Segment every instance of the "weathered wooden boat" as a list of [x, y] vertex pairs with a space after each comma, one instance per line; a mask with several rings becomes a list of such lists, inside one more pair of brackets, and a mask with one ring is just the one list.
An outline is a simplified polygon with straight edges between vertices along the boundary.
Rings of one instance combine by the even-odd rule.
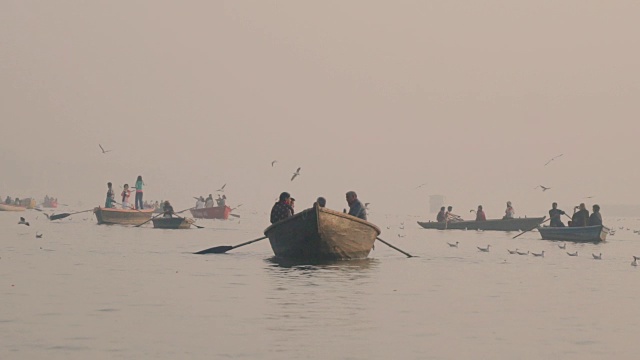
[[99, 225], [100, 224], [108, 224], [131, 225], [138, 225], [150, 220], [153, 213], [153, 209], [134, 210], [97, 207], [93, 210]]
[[265, 229], [264, 233], [269, 239], [273, 251], [276, 257], [283, 259], [316, 261], [322, 260], [362, 259], [367, 257], [373, 247], [376, 238], [380, 233], [380, 229], [373, 224], [350, 215], [321, 207], [316, 204], [313, 208], [307, 209], [291, 217], [273, 224]]
[[196, 209], [190, 209], [191, 214], [194, 218], [205, 219], [222, 219], [227, 220], [232, 209], [228, 206], [217, 206], [215, 207], [208, 207]]
[[161, 217], [157, 217], [152, 219], [153, 224], [154, 228], [167, 229], [189, 229], [194, 222], [193, 219], [174, 217], [170, 218]]
[[576, 242], [596, 242], [605, 241], [606, 237], [609, 232], [609, 228], [601, 225], [596, 226], [576, 227], [550, 227], [546, 226], [537, 228], [543, 240], [552, 240]]
[[471, 221], [449, 222], [417, 222], [420, 226], [426, 229], [451, 230], [475, 230], [498, 231], [523, 231], [533, 229], [544, 221], [546, 217], [535, 217], [531, 218], [498, 219], [492, 219], [484, 221]]
[[0, 211], [15, 211], [13, 212], [25, 211], [26, 209], [26, 207], [18, 206], [14, 205], [0, 204]]

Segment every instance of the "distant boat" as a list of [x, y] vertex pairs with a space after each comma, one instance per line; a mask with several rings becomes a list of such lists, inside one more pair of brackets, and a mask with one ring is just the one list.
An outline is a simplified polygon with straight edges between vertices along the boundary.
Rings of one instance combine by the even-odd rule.
[[535, 217], [531, 218], [499, 219], [492, 219], [484, 221], [477, 221], [439, 222], [417, 222], [420, 226], [426, 229], [451, 230], [475, 230], [498, 231], [522, 231], [529, 230], [544, 222], [546, 217]]
[[48, 199], [48, 200], [43, 202], [42, 205], [42, 207], [47, 208], [56, 208], [58, 207], [58, 203], [56, 200], [52, 199]]
[[575, 227], [550, 227], [546, 226], [537, 228], [543, 240], [548, 240], [568, 241], [575, 242], [596, 242], [605, 241], [609, 230], [606, 226], [598, 225], [597, 226]]
[[162, 217], [152, 218], [154, 228], [167, 229], [189, 229], [194, 222], [194, 220], [186, 218], [180, 218], [176, 217], [168, 218]]
[[217, 206], [215, 207], [210, 207], [190, 209], [191, 214], [194, 218], [205, 219], [220, 219], [227, 220], [232, 209], [228, 206]]
[[34, 209], [36, 206], [36, 200], [31, 198], [27, 198], [23, 199], [20, 199], [19, 202], [21, 207], [25, 207], [27, 209]]
[[24, 211], [26, 210], [26, 207], [18, 206], [14, 205], [0, 204], [0, 211], [11, 211], [15, 212]]
[[293, 216], [278, 222], [265, 229], [264, 234], [268, 237], [275, 256], [280, 259], [309, 261], [328, 260], [361, 259], [366, 258], [372, 249], [376, 238], [381, 232], [379, 228], [373, 224], [350, 215], [325, 208], [320, 207], [316, 204], [313, 208], [307, 209]]
[[153, 209], [134, 210], [96, 207], [94, 209], [94, 213], [99, 224], [108, 224], [131, 225], [139, 225], [151, 219], [153, 213]]

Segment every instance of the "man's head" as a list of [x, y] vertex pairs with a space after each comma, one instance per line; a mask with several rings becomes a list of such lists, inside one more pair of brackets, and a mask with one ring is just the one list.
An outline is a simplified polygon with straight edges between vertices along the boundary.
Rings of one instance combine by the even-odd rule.
[[509, 207], [513, 206], [512, 205], [511, 201], [507, 201], [506, 205]]
[[555, 202], [553, 203], [552, 204], [552, 209], [556, 209], [558, 204]]
[[346, 199], [349, 205], [350, 205], [357, 200], [357, 195], [354, 191], [350, 191], [346, 193]]
[[108, 184], [108, 188], [111, 188], [112, 187], [112, 183], [110, 182], [108, 182], [107, 186]]
[[446, 208], [443, 206], [440, 208], [440, 211], [445, 211]]
[[482, 205], [479, 205], [478, 207], [478, 211], [482, 211], [483, 209]]
[[600, 208], [600, 206], [596, 204], [594, 204], [592, 208], [593, 208], [593, 212], [595, 213], [599, 212]]
[[582, 210], [586, 210], [586, 205], [583, 203], [582, 202], [579, 206], [579, 209]]
[[326, 199], [323, 197], [318, 197], [317, 200], [318, 205], [321, 207], [325, 207], [326, 205]]
[[452, 206], [448, 206], [447, 209], [449, 212], [452, 211]]
[[279, 201], [281, 202], [285, 202], [286, 201], [290, 198], [290, 194], [287, 192], [282, 192], [279, 197]]

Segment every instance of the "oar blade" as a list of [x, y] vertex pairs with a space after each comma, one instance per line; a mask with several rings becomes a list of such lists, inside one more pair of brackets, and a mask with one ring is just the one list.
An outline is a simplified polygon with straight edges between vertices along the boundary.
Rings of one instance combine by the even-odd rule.
[[63, 213], [61, 214], [57, 214], [49, 216], [49, 220], [56, 220], [65, 218], [71, 215], [72, 214], [67, 213]]
[[219, 246], [215, 247], [199, 251], [193, 254], [208, 254], [212, 253], [216, 254], [225, 253], [233, 248], [233, 246]]

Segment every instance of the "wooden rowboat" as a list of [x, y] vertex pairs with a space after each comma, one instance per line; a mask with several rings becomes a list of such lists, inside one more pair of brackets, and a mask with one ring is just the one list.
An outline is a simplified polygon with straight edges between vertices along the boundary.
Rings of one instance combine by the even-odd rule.
[[158, 217], [152, 219], [153, 224], [154, 228], [167, 229], [189, 229], [194, 222], [195, 221], [191, 219], [174, 217], [172, 218]]
[[138, 225], [150, 220], [153, 213], [153, 209], [131, 210], [97, 207], [93, 209], [99, 224], [108, 224], [131, 225]]
[[373, 224], [347, 214], [320, 207], [316, 204], [313, 208], [305, 210], [291, 217], [278, 222], [265, 229], [264, 233], [269, 239], [273, 252], [277, 258], [284, 259], [317, 261], [318, 260], [362, 259], [367, 257], [370, 252], [377, 237], [380, 233], [380, 229]]
[[601, 225], [596, 226], [576, 227], [550, 227], [546, 226], [537, 228], [543, 240], [553, 240], [577, 242], [598, 242], [606, 240], [606, 236], [609, 232], [609, 228]]
[[0, 204], [0, 211], [15, 211], [13, 212], [25, 211], [26, 209], [26, 207], [16, 206], [14, 205]]
[[498, 231], [522, 231], [529, 230], [534, 228], [545, 220], [545, 217], [535, 217], [533, 218], [498, 219], [492, 219], [484, 221], [476, 221], [444, 222], [417, 222], [420, 226], [426, 229], [451, 230], [475, 230]]
[[222, 219], [227, 220], [232, 209], [228, 206], [218, 206], [216, 207], [208, 207], [196, 209], [190, 209], [191, 214], [194, 218], [205, 219]]

